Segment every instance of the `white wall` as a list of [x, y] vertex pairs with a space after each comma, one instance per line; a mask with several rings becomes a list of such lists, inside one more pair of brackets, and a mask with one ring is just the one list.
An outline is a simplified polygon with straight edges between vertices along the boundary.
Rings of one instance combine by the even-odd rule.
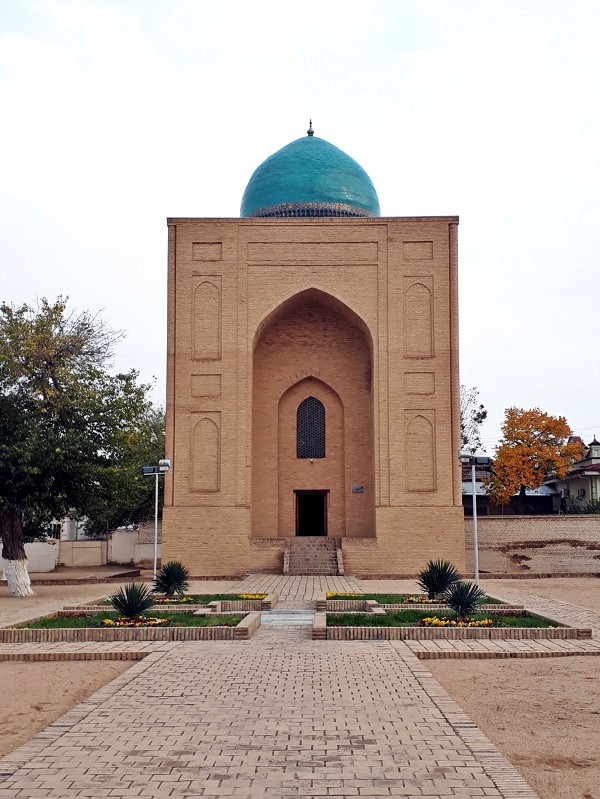
[[137, 530], [116, 530], [110, 535], [108, 543], [108, 562], [125, 565], [133, 565], [134, 561], [135, 547], [138, 541], [138, 535]]
[[59, 545], [57, 540], [48, 540], [44, 542], [33, 542], [25, 544], [25, 550], [28, 561], [28, 569], [29, 573], [50, 572], [54, 570], [58, 562], [59, 550]]
[[[154, 548], [153, 543], [148, 543], [142, 540], [145, 536], [140, 534], [140, 530], [115, 530], [109, 538], [108, 549], [108, 559], [109, 563], [124, 565], [131, 565], [148, 567], [153, 562]], [[158, 556], [160, 559], [160, 544], [158, 550]]]
[[107, 540], [97, 539], [96, 540], [76, 541], [64, 541], [60, 542], [60, 552], [59, 561], [61, 565], [72, 567], [77, 567], [106, 565], [107, 561]]

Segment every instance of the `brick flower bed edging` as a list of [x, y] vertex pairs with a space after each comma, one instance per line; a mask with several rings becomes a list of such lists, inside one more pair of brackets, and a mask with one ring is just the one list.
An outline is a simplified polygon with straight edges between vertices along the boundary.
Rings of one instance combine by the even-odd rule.
[[[147, 612], [153, 614], [165, 614], [186, 613], [198, 615], [210, 615], [211, 609], [206, 605], [154, 605]], [[69, 606], [52, 614], [59, 617], [72, 617], [86, 615], [92, 616], [101, 613], [115, 613], [114, 609], [107, 604], [96, 605]]]
[[107, 661], [123, 660], [126, 661], [137, 661], [142, 660], [151, 653], [147, 651], [104, 651], [76, 652], [24, 652], [0, 653], [0, 662], [13, 661], [27, 662], [92, 661], [100, 660]]
[[[440, 603], [431, 604], [401, 603], [396, 604], [383, 604], [379, 606], [386, 610], [418, 610], [426, 613], [428, 612], [451, 611], [450, 607], [446, 604]], [[523, 605], [515, 605], [504, 603], [505, 604], [483, 605], [477, 606], [477, 613], [502, 614], [521, 616], [528, 615]]]
[[590, 628], [561, 627], [557, 628], [488, 628], [394, 627], [365, 627], [361, 626], [327, 627], [327, 613], [315, 613], [313, 625], [313, 640], [336, 640], [341, 641], [364, 640], [429, 640], [444, 639], [449, 640], [466, 639], [499, 640], [552, 639], [584, 639], [593, 637]]
[[[376, 600], [331, 600], [327, 599], [325, 603], [325, 609], [329, 612], [355, 612], [374, 613], [380, 615], [385, 613], [384, 606], [380, 605]], [[321, 609], [317, 604], [318, 613]]]
[[600, 650], [578, 651], [579, 650], [567, 651], [552, 651], [534, 651], [500, 652], [487, 651], [481, 652], [443, 651], [436, 652], [432, 651], [418, 651], [412, 653], [420, 660], [455, 659], [521, 659], [557, 657], [582, 656], [600, 656]]
[[[339, 600], [318, 598], [317, 603], [317, 612], [377, 612], [381, 609], [386, 610], [417, 610], [425, 612], [450, 611], [449, 605], [442, 603], [388, 603], [380, 604], [375, 600], [349, 599]], [[524, 605], [514, 605], [507, 603], [502, 604], [484, 605], [478, 606], [478, 612], [487, 613], [510, 613], [516, 615], [525, 615]]]
[[205, 606], [210, 608], [212, 612], [243, 611], [270, 611], [278, 604], [278, 595], [267, 595], [263, 600], [216, 600]]
[[[261, 625], [260, 612], [250, 612], [234, 627], [168, 627], [124, 628], [48, 628], [42, 629], [4, 628], [0, 629], [0, 643], [35, 643], [80, 642], [92, 641], [101, 642], [128, 641], [189, 641], [212, 640], [248, 640]], [[29, 621], [32, 623], [46, 617]]]

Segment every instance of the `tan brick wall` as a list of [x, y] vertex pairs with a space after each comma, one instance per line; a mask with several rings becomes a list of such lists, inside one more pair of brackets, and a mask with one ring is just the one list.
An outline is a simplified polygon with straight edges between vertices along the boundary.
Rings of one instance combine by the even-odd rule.
[[[532, 516], [478, 517], [479, 558], [480, 570], [495, 573], [529, 573], [533, 574], [548, 573], [600, 573], [600, 515], [555, 515], [551, 516]], [[465, 530], [468, 569], [473, 567], [473, 519], [465, 519]]]
[[[345, 536], [346, 570], [370, 574], [416, 572], [428, 557], [450, 557], [460, 566], [465, 561], [458, 466], [458, 375], [456, 218], [392, 219], [183, 219], [169, 220], [169, 317], [167, 409], [167, 455], [174, 463], [166, 481], [163, 559], [183, 559], [194, 574], [221, 575], [279, 569], [284, 539], [294, 533], [293, 491], [304, 487], [330, 488], [329, 534]], [[295, 407], [309, 393], [324, 401], [328, 412], [328, 459], [310, 464], [295, 460]], [[364, 494], [351, 494], [351, 485], [364, 485]], [[252, 537], [273, 538], [273, 545], [252, 541]]]

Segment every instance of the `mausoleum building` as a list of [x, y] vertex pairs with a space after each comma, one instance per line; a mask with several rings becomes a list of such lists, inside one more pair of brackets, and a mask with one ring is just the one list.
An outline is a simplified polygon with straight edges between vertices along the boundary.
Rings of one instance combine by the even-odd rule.
[[240, 218], [169, 218], [169, 264], [167, 453], [173, 464], [165, 484], [162, 560], [181, 560], [195, 576], [235, 576], [253, 572], [281, 572], [285, 554], [298, 542], [329, 540], [339, 552], [347, 575], [414, 575], [430, 558], [447, 558], [464, 568], [464, 537], [459, 450], [457, 255], [457, 217], [381, 217], [375, 186], [359, 164], [332, 144], [314, 135], [311, 127], [306, 136], [288, 144], [261, 164], [251, 177], [242, 200]]

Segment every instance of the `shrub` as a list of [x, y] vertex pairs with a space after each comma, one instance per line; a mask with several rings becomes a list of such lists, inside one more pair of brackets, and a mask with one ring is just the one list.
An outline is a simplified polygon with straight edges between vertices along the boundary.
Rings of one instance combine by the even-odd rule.
[[442, 594], [454, 583], [460, 580], [460, 574], [451, 563], [447, 561], [438, 560], [428, 562], [424, 570], [419, 573], [418, 580], [419, 586], [426, 592], [429, 599], [433, 599]]
[[119, 592], [109, 597], [112, 605], [116, 612], [126, 618], [133, 618], [142, 614], [153, 606], [154, 602], [154, 598], [146, 586], [141, 583], [130, 583], [121, 588]]
[[476, 611], [479, 600], [484, 596], [483, 590], [474, 583], [465, 581], [458, 581], [449, 586], [444, 593], [444, 598], [449, 606], [456, 614], [459, 621], [464, 622]]
[[189, 570], [179, 562], [171, 561], [162, 566], [156, 577], [154, 584], [154, 591], [167, 597], [172, 597], [176, 594], [182, 596], [189, 589]]

